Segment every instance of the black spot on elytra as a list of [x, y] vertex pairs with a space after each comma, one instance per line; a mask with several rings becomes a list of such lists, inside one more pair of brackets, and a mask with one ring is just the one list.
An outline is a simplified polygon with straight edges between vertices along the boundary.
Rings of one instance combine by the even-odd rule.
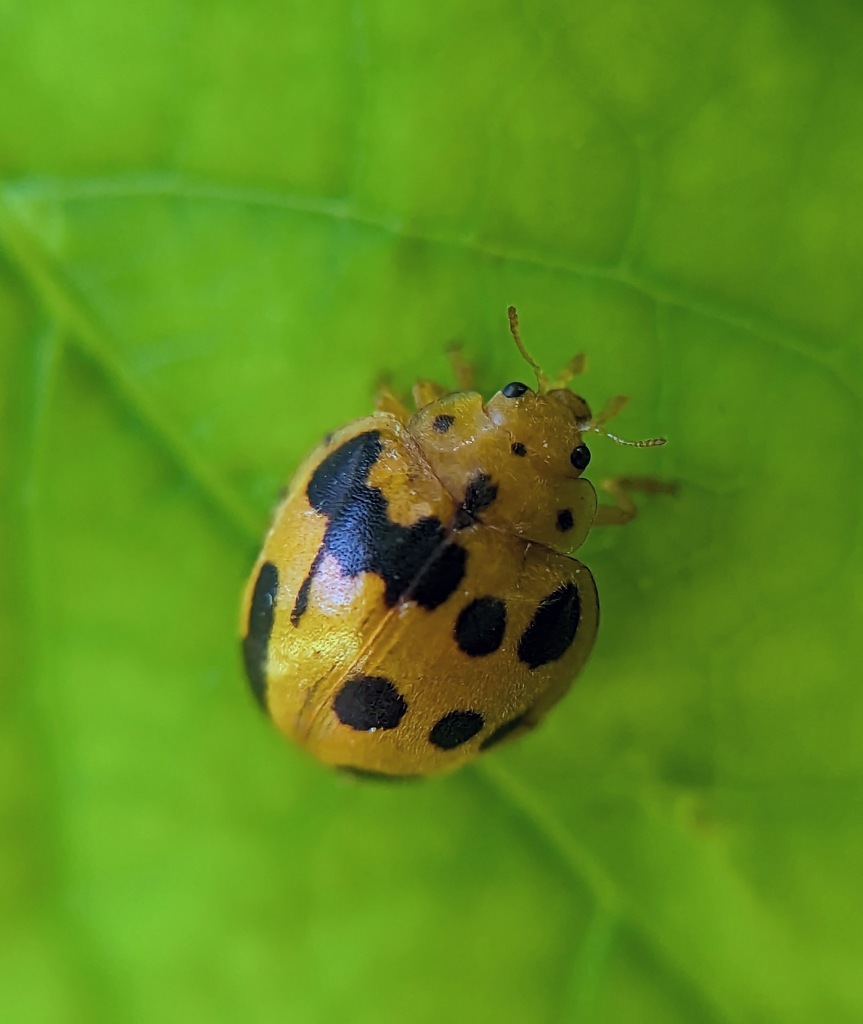
[[279, 577], [277, 566], [270, 562], [265, 562], [260, 569], [253, 589], [247, 625], [247, 631], [242, 643], [244, 663], [251, 689], [259, 705], [266, 711], [266, 666], [268, 647], [274, 620]]
[[448, 414], [439, 414], [434, 419], [432, 423], [433, 431], [443, 434], [447, 432], [455, 421], [455, 417]]
[[499, 726], [485, 739], [480, 744], [480, 750], [486, 750], [496, 745], [506, 738], [520, 726], [525, 720], [529, 711], [525, 711]]
[[564, 509], [560, 511], [559, 510], [556, 521], [556, 528], [562, 532], [567, 532], [573, 528], [574, 524], [573, 516], [571, 510], [567, 509]]
[[388, 730], [397, 727], [407, 710], [408, 705], [393, 683], [382, 677], [359, 675], [346, 680], [333, 700], [333, 708], [341, 723], [355, 730], [365, 732], [380, 729]]
[[[425, 608], [431, 610], [443, 603], [457, 588], [465, 574], [467, 551], [456, 543], [445, 543], [439, 547], [419, 573], [415, 583], [409, 592], [409, 597]], [[389, 603], [395, 604], [397, 597]]]
[[526, 447], [523, 443], [519, 442], [513, 442], [511, 446], [511, 451], [515, 456], [523, 457], [527, 455], [527, 451]]
[[294, 605], [291, 612], [290, 619], [293, 626], [298, 626], [301, 618], [307, 608], [312, 579], [316, 573], [322, 560], [325, 549], [322, 547], [317, 553], [310, 568], [309, 572], [300, 587], [297, 593]]
[[550, 594], [540, 602], [534, 615], [521, 637], [518, 646], [518, 658], [532, 669], [557, 660], [565, 654], [575, 639], [580, 619], [580, 600], [577, 587], [572, 583], [567, 583]]
[[307, 608], [311, 586], [325, 555], [329, 554], [336, 560], [343, 575], [353, 577], [367, 571], [380, 576], [385, 584], [385, 601], [391, 607], [403, 598], [411, 598], [427, 609], [435, 608], [449, 597], [464, 577], [467, 554], [462, 547], [446, 539], [445, 529], [437, 517], [425, 517], [407, 527], [389, 520], [387, 501], [379, 488], [369, 486], [367, 477], [385, 449], [378, 431], [369, 431], [350, 439], [326, 456], [311, 476], [306, 490], [311, 506], [329, 519], [322, 543], [297, 594], [291, 616], [292, 625], [298, 626]]
[[444, 750], [451, 750], [465, 743], [475, 736], [484, 727], [484, 719], [481, 713], [471, 710], [455, 710], [444, 716], [436, 722], [429, 734], [429, 740], [434, 746]]
[[504, 601], [495, 597], [479, 597], [464, 607], [457, 617], [454, 630], [455, 639], [460, 649], [469, 656], [476, 657], [487, 655], [497, 650], [500, 646], [504, 636], [506, 624], [506, 606]]

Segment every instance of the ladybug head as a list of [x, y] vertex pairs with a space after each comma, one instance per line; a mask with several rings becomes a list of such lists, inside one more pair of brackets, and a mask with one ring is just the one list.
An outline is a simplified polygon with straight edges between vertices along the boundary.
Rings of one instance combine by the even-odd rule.
[[584, 399], [565, 388], [557, 388], [549, 391], [535, 390], [518, 381], [508, 384], [489, 399], [485, 411], [490, 427], [503, 437], [511, 439], [513, 453], [529, 455], [532, 464], [544, 467], [543, 475], [550, 479], [580, 475], [588, 466], [591, 455], [582, 435], [591, 430], [591, 410]]
[[[521, 355], [533, 370], [537, 380], [537, 387], [535, 391], [522, 382], [510, 382], [489, 401], [489, 411], [493, 409], [502, 424], [528, 412], [531, 419], [541, 421], [547, 437], [568, 440], [574, 430], [579, 435], [578, 447], [583, 451], [577, 456], [573, 447], [571, 463], [579, 471], [586, 467], [591, 455], [579, 436], [587, 432], [603, 434], [617, 443], [637, 447], [651, 447], [665, 444], [665, 438], [651, 438], [635, 441], [624, 440], [606, 430], [606, 423], [620, 412], [628, 400], [625, 396], [614, 396], [595, 417], [586, 400], [569, 389], [567, 385], [572, 378], [585, 370], [586, 358], [583, 354], [576, 355], [552, 382], [524, 346], [520, 334], [518, 316], [515, 307], [511, 306], [507, 310], [511, 334]], [[512, 401], [512, 409], [506, 407]]]
[[[604, 423], [622, 407], [624, 399], [614, 399], [596, 416], [585, 400], [565, 386], [570, 378], [584, 367], [584, 357], [577, 357], [553, 383], [525, 351], [519, 335], [515, 308], [509, 307], [510, 327], [517, 345], [538, 378], [535, 390], [519, 380], [508, 383], [485, 403], [478, 392], [462, 391], [442, 396], [419, 409], [409, 421], [409, 431], [422, 450], [427, 463], [449, 493], [461, 502], [459, 524], [485, 524], [562, 551], [574, 551], [583, 541], [596, 513], [596, 496], [593, 486], [582, 476], [592, 457], [586, 441], [592, 433], [607, 434]], [[660, 438], [635, 443], [643, 447], [664, 443]]]

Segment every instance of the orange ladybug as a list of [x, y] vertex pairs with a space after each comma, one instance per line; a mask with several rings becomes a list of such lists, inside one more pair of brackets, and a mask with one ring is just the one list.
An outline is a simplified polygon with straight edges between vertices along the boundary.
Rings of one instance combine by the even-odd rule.
[[[531, 730], [567, 691], [592, 650], [600, 609], [590, 569], [571, 556], [594, 525], [627, 522], [636, 512], [629, 490], [668, 491], [670, 487], [646, 478], [615, 479], [603, 484], [617, 504], [598, 506], [594, 486], [582, 476], [592, 457], [584, 438], [601, 432], [626, 399], [614, 398], [598, 417], [565, 384], [584, 364], [578, 356], [553, 384], [523, 348], [515, 308], [509, 307], [510, 328], [518, 348], [537, 375], [538, 387], [510, 382], [486, 402], [471, 388], [469, 367], [456, 363], [464, 390], [450, 393], [426, 380], [415, 384], [413, 414], [387, 389], [379, 393], [376, 411], [331, 434], [301, 465], [276, 513], [244, 594], [241, 629], [244, 663], [253, 693], [278, 728], [323, 762], [359, 773], [409, 778], [452, 770], [501, 742]], [[665, 443], [662, 437], [629, 443], [620, 441], [646, 447]]]

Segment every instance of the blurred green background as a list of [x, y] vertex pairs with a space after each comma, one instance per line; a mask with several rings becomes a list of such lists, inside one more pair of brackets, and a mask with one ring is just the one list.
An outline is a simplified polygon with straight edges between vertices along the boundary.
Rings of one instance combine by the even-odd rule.
[[[0, 1015], [6, 1024], [284, 1021], [365, 1024], [464, 1022], [858, 1022], [863, 1014], [861, 824], [861, 283], [863, 272], [863, 12], [856, 3], [601, 0], [411, 4], [389, 0], [150, 0], [134, 5], [0, 1], [0, 673]], [[597, 406], [617, 391], [633, 396], [616, 429], [629, 438], [667, 433], [669, 446], [647, 453], [595, 442], [592, 473], [649, 472], [682, 481], [678, 499], [652, 498], [633, 526], [592, 536], [582, 551], [600, 586], [604, 619], [595, 655], [572, 693], [538, 733], [447, 779], [389, 788], [336, 778], [281, 740], [255, 710], [238, 667], [238, 596], [277, 492], [303, 453], [326, 431], [368, 410], [376, 379], [446, 375], [445, 343], [461, 338], [489, 391], [526, 373], [506, 333], [505, 306], [518, 305], [526, 342], [550, 371], [584, 348], [592, 361], [581, 389]]]

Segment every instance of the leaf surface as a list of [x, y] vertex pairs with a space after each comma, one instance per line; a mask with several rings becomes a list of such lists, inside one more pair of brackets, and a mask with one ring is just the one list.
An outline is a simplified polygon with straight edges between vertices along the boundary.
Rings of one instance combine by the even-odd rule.
[[[860, 689], [861, 279], [863, 275], [863, 22], [854, 5], [781, 3], [452, 3], [423, 10], [399, 3], [154, 3], [122, 10], [98, 0], [60, 7], [43, 2], [1, 5], [0, 136], [0, 635], [3, 645], [0, 818], [0, 1003], [14, 1022], [184, 1021], [424, 1022], [856, 1022], [863, 1010], [860, 976]], [[367, 410], [378, 378], [446, 377], [445, 344], [462, 339], [489, 392], [526, 373], [506, 335], [505, 305], [518, 304], [527, 345], [552, 373], [578, 350], [590, 352], [590, 373], [579, 386], [596, 406], [617, 392], [633, 396], [616, 429], [627, 438], [668, 434], [667, 448], [644, 452], [595, 443], [592, 474], [645, 473], [680, 480], [679, 497], [646, 499], [634, 525], [591, 535], [582, 552], [600, 586], [604, 615], [596, 653], [570, 696], [536, 734], [453, 776], [411, 786], [373, 787], [333, 776], [284, 743], [256, 714], [241, 677], [236, 640], [239, 592], [279, 488], [319, 436]]]

